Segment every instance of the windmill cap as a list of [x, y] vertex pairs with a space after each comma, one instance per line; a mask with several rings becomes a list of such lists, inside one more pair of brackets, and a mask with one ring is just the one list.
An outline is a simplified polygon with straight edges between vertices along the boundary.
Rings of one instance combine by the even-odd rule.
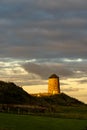
[[56, 74], [52, 74], [49, 78], [59, 78]]

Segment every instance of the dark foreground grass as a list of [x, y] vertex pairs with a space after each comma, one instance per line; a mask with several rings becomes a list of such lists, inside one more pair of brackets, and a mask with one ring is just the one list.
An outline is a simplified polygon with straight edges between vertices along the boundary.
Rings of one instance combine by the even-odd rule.
[[0, 130], [86, 130], [87, 124], [87, 120], [83, 120], [71, 119], [66, 119], [56, 118], [37, 116], [26, 115], [22, 115], [10, 114], [0, 113]]

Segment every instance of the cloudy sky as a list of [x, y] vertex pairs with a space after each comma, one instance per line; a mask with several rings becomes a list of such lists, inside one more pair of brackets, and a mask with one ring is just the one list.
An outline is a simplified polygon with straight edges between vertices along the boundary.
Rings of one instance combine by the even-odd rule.
[[79, 99], [79, 100], [83, 101], [87, 103], [87, 0], [0, 0], [0, 80], [8, 81], [12, 81], [21, 86], [30, 93], [43, 92], [47, 92], [48, 77], [53, 73], [56, 73], [60, 78], [61, 87], [61, 91]]

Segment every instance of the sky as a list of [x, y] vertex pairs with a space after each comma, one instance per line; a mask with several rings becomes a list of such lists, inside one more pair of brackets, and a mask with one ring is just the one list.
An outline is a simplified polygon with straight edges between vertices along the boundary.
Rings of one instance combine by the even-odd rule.
[[48, 86], [48, 77], [53, 73], [57, 74], [60, 78], [60, 83], [61, 91], [86, 103], [87, 103], [87, 0], [0, 0], [0, 80], [3, 80], [7, 82], [13, 82], [22, 87], [29, 93], [38, 93], [47, 92]]

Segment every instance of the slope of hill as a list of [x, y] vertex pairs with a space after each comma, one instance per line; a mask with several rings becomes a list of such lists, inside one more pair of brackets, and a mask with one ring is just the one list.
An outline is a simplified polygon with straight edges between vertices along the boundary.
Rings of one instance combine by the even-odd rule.
[[29, 104], [27, 103], [32, 103], [33, 97], [26, 92], [20, 87], [11, 82], [7, 83], [7, 82], [0, 81], [0, 104], [27, 104], [25, 103]]
[[40, 97], [40, 101], [42, 99], [44, 99], [44, 101], [51, 105], [58, 105], [67, 106], [71, 106], [84, 105], [84, 103], [78, 100], [67, 95], [63, 93], [59, 94], [58, 94], [50, 96], [46, 96]]
[[24, 104], [35, 105], [49, 107], [47, 106], [55, 105], [70, 106], [80, 105], [84, 105], [85, 104], [81, 102], [76, 99], [69, 96], [63, 93], [51, 96], [43, 96], [39, 97], [33, 96], [29, 94], [20, 87], [11, 82], [7, 83], [7, 82], [0, 81], [0, 104]]

